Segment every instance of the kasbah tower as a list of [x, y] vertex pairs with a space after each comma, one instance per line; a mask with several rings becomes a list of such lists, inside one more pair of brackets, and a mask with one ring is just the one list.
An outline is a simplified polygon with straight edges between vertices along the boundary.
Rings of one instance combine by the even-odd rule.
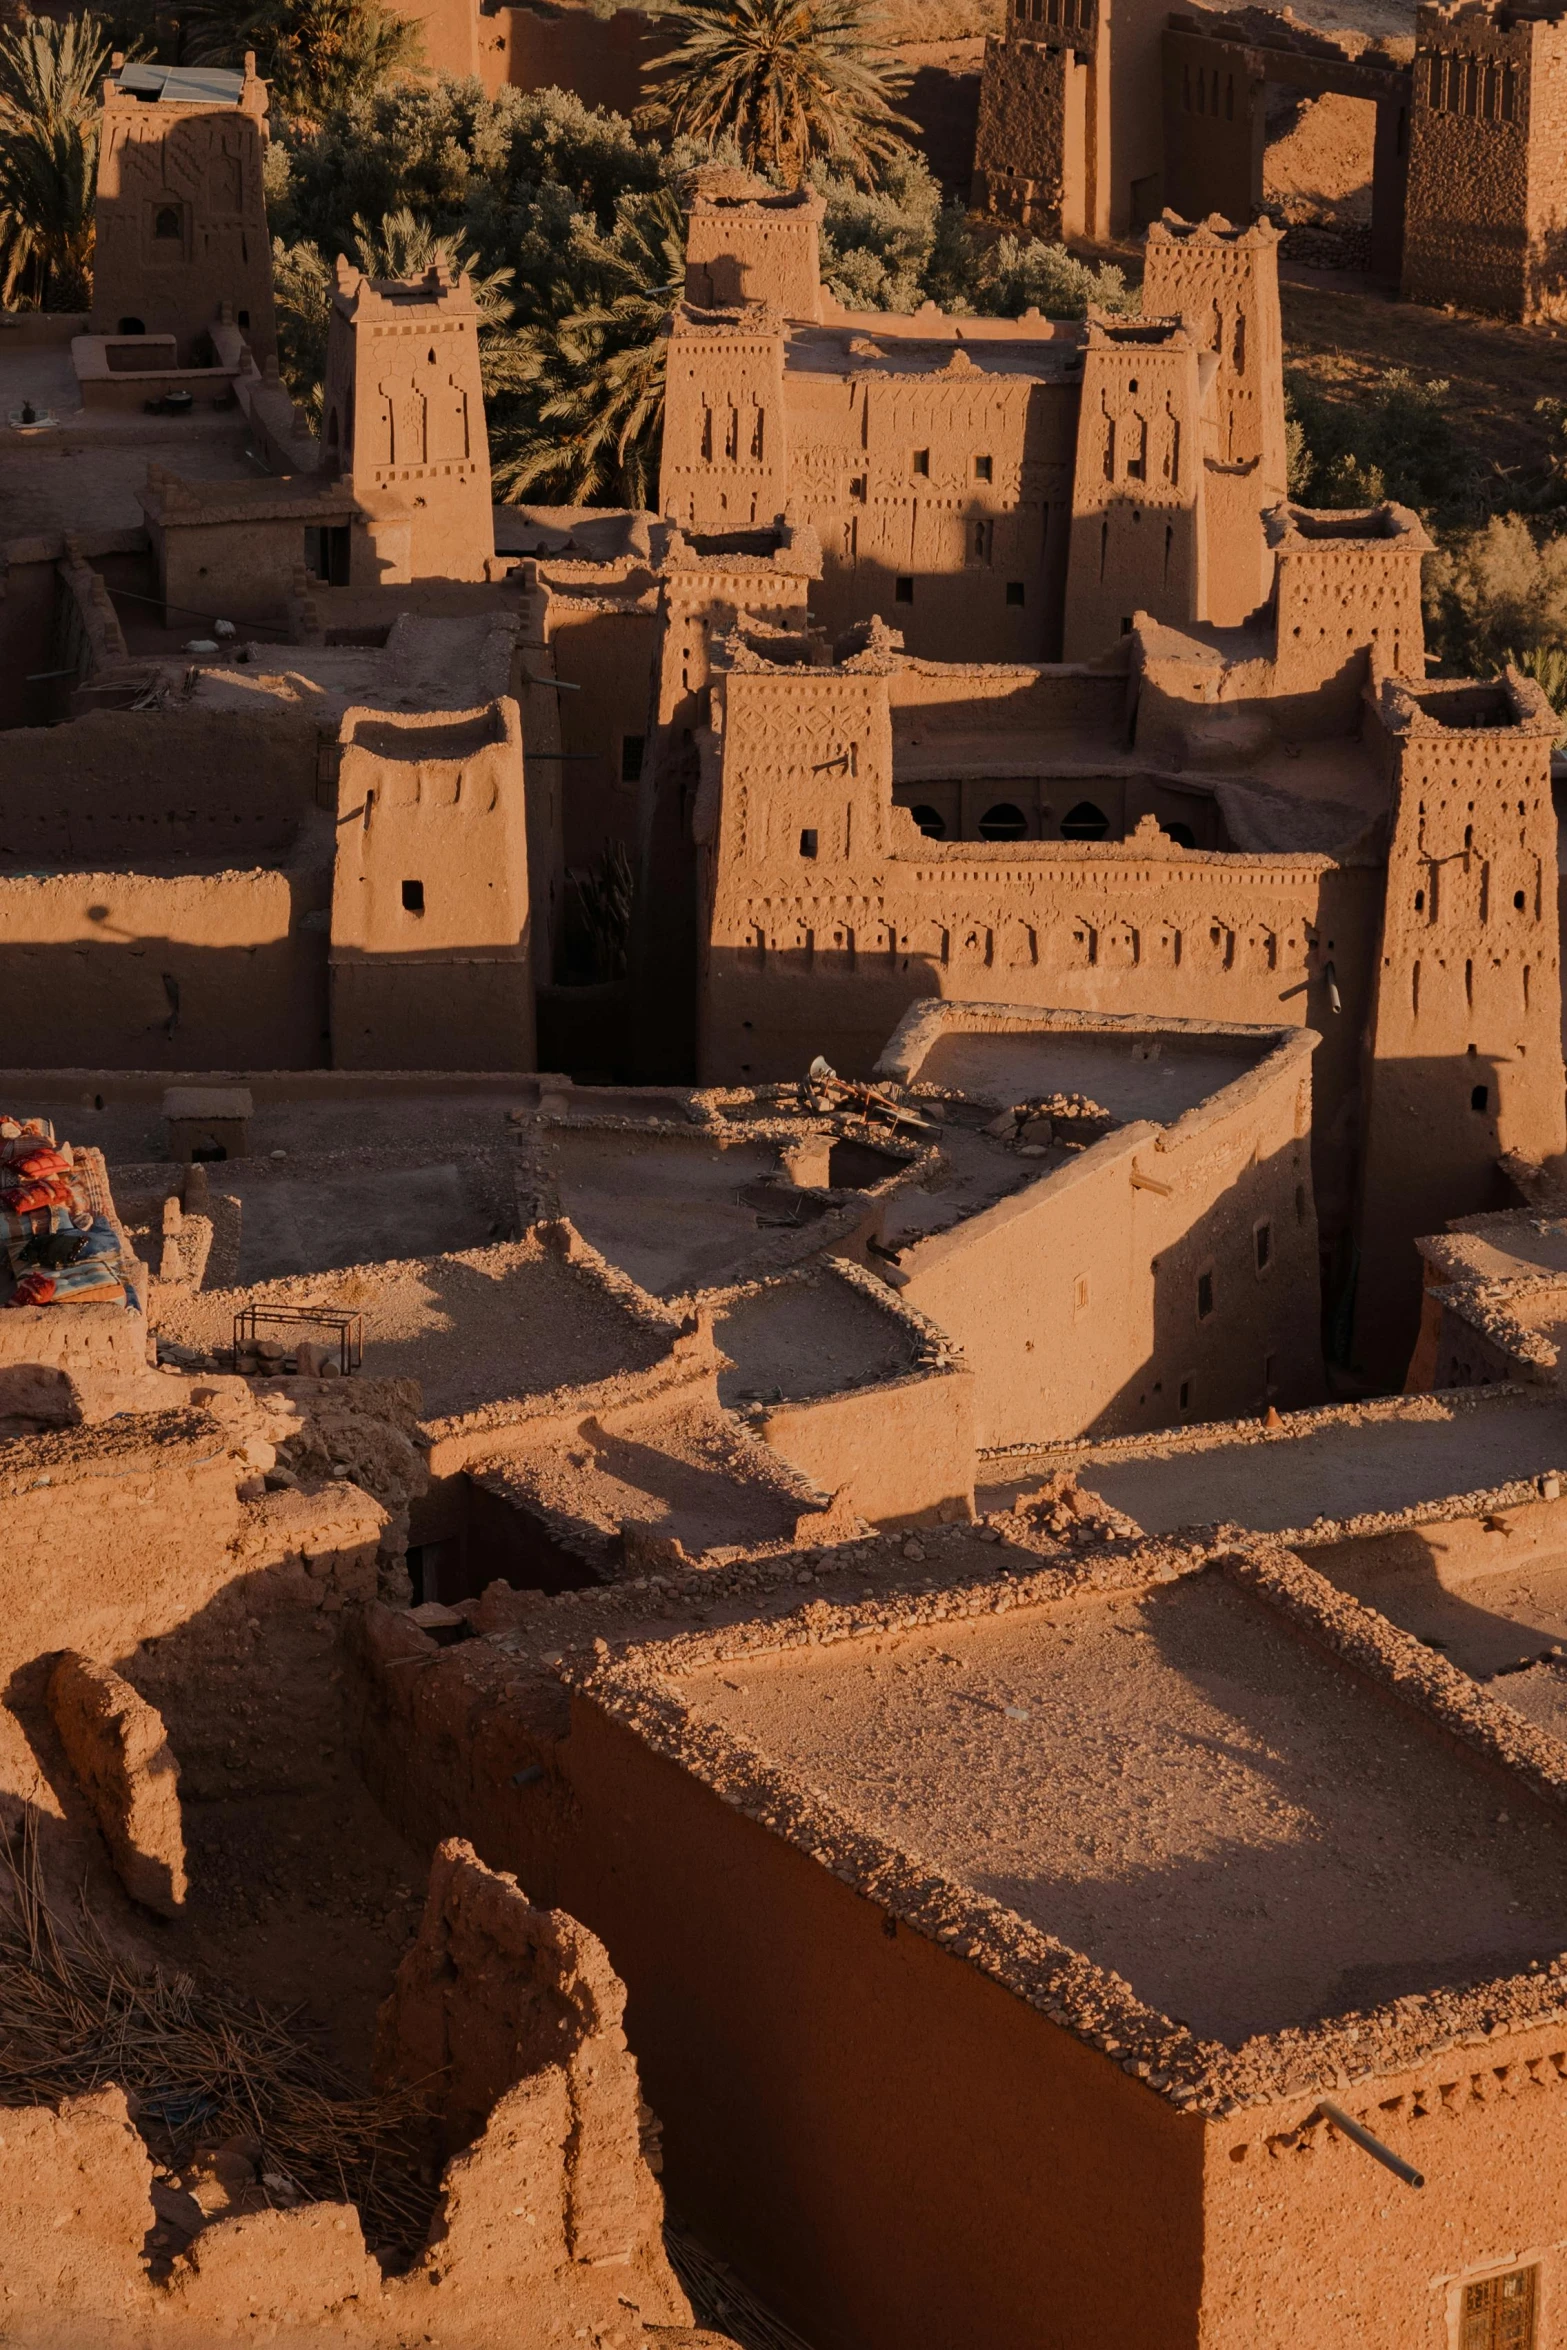
[[[640, 478], [520, 498], [495, 285], [423, 215], [277, 260], [276, 203], [307, 137], [261, 69], [114, 54], [91, 100], [95, 236], [74, 311], [19, 242], [0, 341], [0, 1767], [0, 2334], [40, 2350], [287, 2341], [404, 2350], [1567, 2350], [1567, 1186], [1554, 669], [1447, 673], [1423, 601], [1447, 505], [1310, 506], [1284, 384], [1337, 236], [1336, 333], [1448, 336], [1473, 380], [1549, 366], [1564, 295], [1561, 14], [1489, 0], [1418, 5], [1398, 35], [1128, 0], [1014, 0], [985, 47], [972, 149], [941, 165], [975, 238], [1042, 238], [1130, 272], [1138, 298], [1069, 318], [846, 308], [820, 186], [712, 160], [680, 176], [684, 273], [656, 297], [663, 412]], [[499, 138], [552, 86], [632, 116], [672, 19], [446, 0], [422, 20], [427, 64]], [[1280, 163], [1360, 108], [1358, 216], [1302, 223], [1274, 193]], [[657, 122], [593, 123], [595, 170], [663, 171]], [[587, 217], [543, 145], [527, 166], [549, 219]], [[27, 22], [38, 56], [78, 28]]]

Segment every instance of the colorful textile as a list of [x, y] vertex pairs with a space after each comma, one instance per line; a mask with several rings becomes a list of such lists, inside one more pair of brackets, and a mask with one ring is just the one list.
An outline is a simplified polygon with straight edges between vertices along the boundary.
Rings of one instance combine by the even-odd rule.
[[[30, 1137], [25, 1143], [11, 1146], [15, 1155], [0, 1160], [0, 1191], [9, 1190], [27, 1181], [54, 1175], [69, 1175], [72, 1163], [63, 1153]], [[0, 1152], [7, 1147], [0, 1144]]]
[[20, 1277], [10, 1298], [2, 1302], [7, 1306], [17, 1308], [66, 1303], [126, 1304], [128, 1292], [113, 1259], [85, 1256], [72, 1265], [55, 1271], [29, 1270]]
[[53, 1127], [48, 1121], [38, 1119], [22, 1120], [0, 1113], [0, 1165], [6, 1164], [11, 1156], [25, 1156], [27, 1152], [41, 1144], [53, 1147], [56, 1139]]
[[35, 1209], [18, 1212], [0, 1204], [0, 1245], [10, 1246], [42, 1236], [70, 1232], [90, 1232], [95, 1221], [88, 1211], [57, 1203]]
[[25, 1216], [33, 1211], [58, 1206], [90, 1215], [85, 1193], [65, 1175], [48, 1175], [20, 1185], [12, 1190], [0, 1193], [0, 1214], [13, 1218]]

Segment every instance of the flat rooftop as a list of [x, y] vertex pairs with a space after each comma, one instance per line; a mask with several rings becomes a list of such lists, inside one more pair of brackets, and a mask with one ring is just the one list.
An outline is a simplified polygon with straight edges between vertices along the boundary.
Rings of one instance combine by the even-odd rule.
[[635, 1314], [582, 1269], [531, 1239], [408, 1262], [381, 1263], [240, 1289], [191, 1291], [160, 1285], [155, 1316], [159, 1336], [209, 1351], [230, 1344], [234, 1312], [245, 1303], [304, 1308], [316, 1303], [345, 1307], [363, 1314], [365, 1375], [418, 1381], [427, 1417], [453, 1417], [495, 1404], [585, 1385], [650, 1366], [669, 1351], [672, 1330]]
[[1252, 1068], [1273, 1048], [1273, 1039], [1126, 1035], [1043, 1029], [1005, 1033], [966, 1032], [954, 1027], [936, 1041], [917, 1067], [916, 1080], [1001, 1108], [1056, 1093], [1079, 1093], [1100, 1104], [1117, 1123], [1147, 1119], [1169, 1123]]
[[1153, 1535], [1216, 1522], [1266, 1533], [1310, 1530], [1321, 1520], [1383, 1519], [1560, 1472], [1567, 1488], [1567, 1400], [1551, 1393], [1471, 1397], [1462, 1391], [1285, 1416], [1274, 1432], [1252, 1427], [1181, 1431], [1094, 1447], [1059, 1447], [1022, 1461], [995, 1460], [981, 1476], [982, 1500], [990, 1508], [1039, 1477], [1042, 1469], [1071, 1464], [1081, 1484]]
[[715, 1340], [734, 1366], [719, 1376], [719, 1397], [727, 1405], [809, 1399], [905, 1376], [918, 1366], [921, 1349], [914, 1329], [897, 1313], [889, 1290], [887, 1308], [825, 1269], [805, 1280], [784, 1280], [733, 1301], [715, 1321]]
[[1212, 1568], [1161, 1587], [857, 1640], [729, 1657], [683, 1675], [680, 1695], [695, 1717], [732, 1730], [856, 1823], [1122, 1977], [1147, 2005], [1226, 2045], [1420, 1993], [1515, 1973], [1567, 1944], [1567, 1826], [1445, 1741], [1431, 1723], [1305, 1643], [1276, 1611]]

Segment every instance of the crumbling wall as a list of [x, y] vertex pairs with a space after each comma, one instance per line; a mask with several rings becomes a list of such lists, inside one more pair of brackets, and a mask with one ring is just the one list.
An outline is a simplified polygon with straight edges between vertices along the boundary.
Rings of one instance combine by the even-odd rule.
[[94, 1813], [126, 1890], [145, 1906], [170, 1916], [176, 1913], [186, 1896], [184, 1841], [178, 1791], [179, 1772], [159, 1715], [111, 1668], [68, 1650], [53, 1667], [48, 1692], [50, 1711], [74, 1773]]
[[485, 2350], [517, 2330], [537, 2350], [705, 2341], [726, 2350], [720, 2337], [649, 2331], [688, 2328], [691, 2312], [662, 2250], [662, 2198], [642, 2153], [637, 2073], [620, 2028], [625, 1994], [597, 1940], [563, 1913], [533, 1910], [512, 1879], [494, 1876], [457, 1843], [437, 1855], [424, 1925], [384, 2012], [382, 2059], [392, 2074], [413, 2063], [456, 2138], [428, 2248], [407, 2274], [382, 2277], [352, 2203], [315, 2202], [208, 2221], [162, 2281], [150, 2280], [143, 2249], [153, 2215], [153, 2168], [120, 2088], [5, 2113], [0, 2131], [0, 2318], [18, 2341], [142, 2350], [160, 2340], [201, 2344], [286, 2331], [292, 2341], [364, 2343], [366, 2350], [396, 2350], [417, 2334], [466, 2350]]
[[[534, 1909], [512, 1876], [494, 1874], [478, 1860], [470, 1843], [444, 1842], [434, 1857], [424, 1921], [380, 2016], [376, 2060], [378, 2078], [423, 2083], [450, 2152], [482, 2146], [504, 2111], [518, 2115], [520, 2084], [536, 2108], [543, 2092], [565, 2161], [556, 2241], [544, 2226], [521, 2239], [525, 2267], [542, 2271], [570, 2262], [589, 2268], [618, 2267], [620, 2288], [651, 2316], [675, 2315], [680, 2297], [662, 2250], [662, 2197], [642, 2156], [638, 2078], [622, 2029], [626, 1993], [599, 1942], [561, 1909]], [[495, 2254], [473, 2233], [475, 2213], [463, 2213], [470, 2257], [492, 2266]], [[452, 2257], [454, 2212], [449, 2191], [444, 2267]]]

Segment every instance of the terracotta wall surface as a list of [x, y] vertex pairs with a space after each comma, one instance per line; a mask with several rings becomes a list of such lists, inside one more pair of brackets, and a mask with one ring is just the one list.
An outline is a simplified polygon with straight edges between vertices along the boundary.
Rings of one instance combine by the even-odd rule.
[[[902, 1250], [901, 1294], [959, 1341], [975, 1371], [976, 1441], [987, 1448], [1090, 1431], [1103, 1433], [1318, 1401], [1322, 1395], [1316, 1224], [1310, 1184], [1310, 1037], [1306, 1037], [1166, 1129], [1146, 1122], [1119, 1128], [1062, 1169], [952, 1229]], [[1258, 1263], [1258, 1230], [1266, 1226], [1266, 1263]]]
[[8, 792], [0, 816], [0, 858], [58, 867], [186, 858], [210, 861], [220, 869], [287, 851], [302, 817], [314, 803], [318, 735], [315, 722], [302, 712], [255, 713], [247, 723], [244, 767], [233, 762], [233, 723], [215, 711], [95, 712], [65, 727], [18, 730], [7, 737], [5, 751], [15, 773], [28, 776], [29, 789]]
[[572, 1785], [602, 1831], [571, 1850], [561, 1896], [600, 1933], [628, 1989], [627, 2026], [664, 2127], [671, 2192], [728, 2246], [742, 2271], [823, 2350], [897, 2350], [925, 2338], [972, 2350], [1003, 2341], [1028, 2349], [1089, 2338], [1119, 2350], [1170, 2350], [1199, 2342], [1202, 2130], [925, 1937], [890, 1924], [877, 1907], [638, 1743], [620, 1724], [583, 1702], [573, 1707]]
[[1306, 2099], [1276, 2111], [1258, 2109], [1208, 2133], [1203, 2200], [1206, 2245], [1203, 2344], [1217, 2350], [1291, 2350], [1303, 2340], [1367, 2350], [1448, 2350], [1464, 2341], [1465, 2291], [1479, 2279], [1533, 2269], [1536, 2343], [1554, 2340], [1567, 2288], [1558, 2217], [1566, 2181], [1559, 2107], [1567, 2092], [1567, 2036], [1559, 2029], [1505, 2030], [1487, 2040], [1480, 2034], [1426, 2064], [1377, 2079], [1373, 2101], [1365, 2087], [1338, 2091], [1338, 2101], [1426, 2180], [1422, 2190], [1410, 2190], [1312, 2115]]
[[[706, 1079], [753, 1082], [795, 1074], [804, 1037], [843, 1072], [866, 1072], [908, 1006], [923, 996], [1273, 1024], [1283, 1016], [1323, 1035], [1313, 1082], [1319, 1134], [1317, 1189], [1337, 1205], [1347, 1191], [1346, 1136], [1330, 1133], [1357, 1081], [1381, 880], [1377, 863], [1320, 856], [1210, 854], [1180, 850], [1163, 835], [1117, 843], [928, 843], [892, 801], [889, 684], [875, 674], [782, 670], [732, 673], [719, 684], [722, 768], [712, 757], [698, 815], [711, 913], [703, 976], [701, 1068]], [[1331, 960], [1343, 1012], [1331, 1013], [1324, 970]], [[816, 856], [800, 854], [805, 832], [816, 833]]]
[[325, 906], [325, 869], [222, 869], [204, 873], [72, 872], [42, 880], [0, 875], [0, 973], [16, 1022], [16, 1041], [46, 1067], [69, 1066], [89, 1033], [100, 1056], [134, 1067], [319, 1064], [327, 1060], [325, 930], [302, 927], [302, 917]]
[[1541, 1163], [1567, 1148], [1560, 1074], [1560, 938], [1556, 883], [1556, 826], [1547, 772], [1555, 720], [1535, 683], [1516, 677], [1511, 685], [1381, 689], [1377, 721], [1397, 783], [1381, 959], [1369, 1044], [1371, 1057], [1363, 1211], [1364, 1264], [1357, 1296], [1357, 1339], [1364, 1360], [1386, 1380], [1399, 1376], [1415, 1340], [1419, 1300], [1418, 1235], [1439, 1231], [1448, 1219], [1499, 1204], [1497, 1161], [1507, 1151]]
[[1510, 18], [1497, 9], [1424, 5], [1417, 12], [1403, 288], [1407, 297], [1436, 304], [1451, 303], [1523, 317], [1560, 314], [1567, 196], [1562, 160], [1567, 114], [1567, 34], [1559, 21]]
[[915, 1525], [968, 1514], [971, 1505], [975, 1435], [973, 1375], [965, 1369], [807, 1400], [793, 1400], [767, 1406], [758, 1418], [757, 1433], [829, 1494], [846, 1487], [856, 1513], [877, 1523]]
[[92, 330], [114, 334], [126, 317], [139, 318], [148, 333], [174, 333], [181, 362], [190, 363], [192, 342], [214, 326], [222, 304], [228, 302], [260, 361], [275, 353], [271, 247], [262, 182], [266, 87], [252, 76], [235, 106], [146, 103], [109, 85], [98, 166]]

